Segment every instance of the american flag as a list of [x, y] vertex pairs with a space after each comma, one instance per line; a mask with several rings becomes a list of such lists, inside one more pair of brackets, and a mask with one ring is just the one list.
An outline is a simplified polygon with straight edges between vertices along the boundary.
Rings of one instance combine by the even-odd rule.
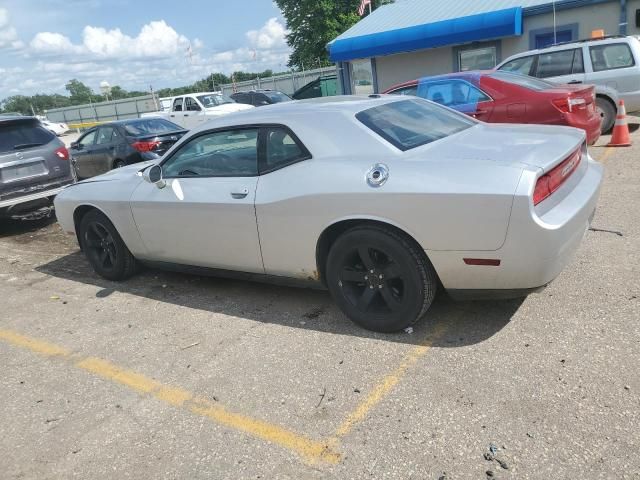
[[361, 0], [360, 7], [359, 5], [358, 12], [359, 16], [363, 16], [364, 12], [367, 5], [371, 8], [371, 0]]

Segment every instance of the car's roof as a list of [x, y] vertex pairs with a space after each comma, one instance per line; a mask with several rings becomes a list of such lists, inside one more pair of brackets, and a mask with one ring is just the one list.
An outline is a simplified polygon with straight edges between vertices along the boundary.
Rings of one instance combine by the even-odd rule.
[[414, 100], [414, 98], [381, 95], [363, 96], [353, 96], [339, 96], [323, 97], [287, 102], [278, 103], [258, 108], [243, 110], [224, 115], [203, 125], [191, 131], [198, 131], [212, 128], [212, 122], [221, 127], [241, 124], [280, 123], [287, 123], [282, 119], [289, 119], [294, 116], [299, 117], [317, 118], [318, 115], [348, 115], [352, 116], [359, 112], [379, 105], [402, 101]]
[[4, 123], [5, 122], [11, 122], [13, 123], [22, 121], [24, 122], [28, 122], [39, 121], [38, 119], [32, 116], [12, 115], [8, 115], [0, 114], [0, 122]]
[[509, 56], [497, 66], [500, 66], [509, 61], [517, 58], [524, 57], [546, 52], [564, 50], [581, 47], [586, 45], [618, 43], [629, 41], [634, 42], [640, 42], [639, 38], [635, 36], [611, 36], [611, 37], [588, 39], [578, 40], [571, 42], [565, 42], [543, 48], [529, 50]]

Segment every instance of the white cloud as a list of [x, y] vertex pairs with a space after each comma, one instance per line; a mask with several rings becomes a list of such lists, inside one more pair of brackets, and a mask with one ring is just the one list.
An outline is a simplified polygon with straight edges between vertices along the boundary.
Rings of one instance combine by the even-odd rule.
[[287, 33], [285, 26], [275, 17], [269, 19], [261, 29], [248, 31], [246, 34], [251, 46], [258, 49], [271, 49], [286, 48], [286, 41], [285, 36]]
[[101, 27], [87, 26], [83, 28], [83, 39], [81, 44], [73, 44], [69, 38], [59, 33], [43, 32], [37, 33], [29, 45], [35, 54], [63, 55], [71, 53], [93, 58], [114, 59], [124, 60], [134, 58], [143, 58], [164, 57], [184, 52], [190, 41], [183, 35], [179, 34], [163, 20], [151, 22], [143, 26], [137, 37], [132, 37], [125, 34], [118, 28], [110, 30]]
[[8, 10], [4, 8], [0, 8], [0, 49], [9, 47], [12, 48], [20, 48], [22, 45], [18, 38], [16, 28], [10, 25], [9, 16]]
[[[13, 72], [7, 75], [0, 75], [0, 91], [19, 92], [25, 94], [37, 92], [53, 92], [66, 93], [64, 85], [71, 78], [77, 78], [98, 93], [100, 82], [104, 80], [129, 90], [148, 90], [150, 84], [155, 89], [171, 86], [184, 86], [215, 72], [229, 74], [234, 71], [285, 70], [290, 51], [284, 39], [287, 30], [275, 17], [266, 21], [262, 27], [245, 33], [245, 41], [236, 48], [222, 51], [211, 51], [200, 38], [189, 39], [162, 20], [151, 22], [143, 26], [137, 35], [129, 35], [117, 28], [107, 29], [96, 26], [85, 26], [81, 32], [81, 41], [73, 42], [70, 37], [58, 32], [41, 32], [35, 35], [23, 51], [24, 59], [29, 62], [28, 75]], [[27, 89], [24, 78], [32, 78], [36, 83], [30, 82]], [[192, 48], [190, 56], [188, 50], [189, 44]]]

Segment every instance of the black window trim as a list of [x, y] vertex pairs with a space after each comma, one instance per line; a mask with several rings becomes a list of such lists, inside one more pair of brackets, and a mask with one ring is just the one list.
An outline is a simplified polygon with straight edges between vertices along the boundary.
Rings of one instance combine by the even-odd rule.
[[[257, 130], [257, 157], [256, 174], [230, 175], [208, 175], [176, 176], [164, 176], [165, 179], [200, 178], [247, 178], [256, 177], [273, 172], [304, 160], [312, 159], [312, 155], [306, 147], [288, 126], [280, 124], [255, 124], [237, 125], [221, 127], [200, 132], [187, 140], [184, 144], [182, 144], [158, 164], [162, 167], [187, 145], [193, 141], [203, 136], [228, 131], [253, 129]], [[295, 159], [294, 161], [269, 169], [265, 168], [266, 164], [266, 129], [280, 128], [285, 130], [299, 147], [305, 155]]]
[[[630, 45], [626, 42], [613, 42], [609, 43], [604, 43], [593, 45], [589, 45], [589, 59], [591, 66], [592, 73], [604, 72], [609, 71], [635, 67], [636, 63], [634, 53]], [[618, 45], [622, 45], [626, 46], [628, 51], [629, 51], [632, 62], [631, 65], [609, 68], [596, 70], [594, 67], [593, 59], [591, 55], [592, 49], [597, 48], [605, 48], [609, 46], [616, 46]]]

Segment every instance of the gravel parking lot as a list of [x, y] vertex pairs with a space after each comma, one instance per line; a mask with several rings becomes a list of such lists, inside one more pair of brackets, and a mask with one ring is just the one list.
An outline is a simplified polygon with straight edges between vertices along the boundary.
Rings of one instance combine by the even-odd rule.
[[519, 301], [454, 303], [443, 294], [411, 334], [377, 335], [353, 326], [334, 305], [326, 292], [146, 270], [126, 283], [111, 283], [93, 274], [72, 237], [64, 234], [53, 220], [0, 223], [0, 297], [4, 299], [0, 324], [0, 404], [0, 478], [23, 479], [74, 478], [88, 479], [151, 478], [226, 479], [250, 478], [545, 479], [640, 479], [640, 326], [640, 133], [633, 132], [633, 148], [606, 148], [607, 135], [590, 151], [605, 165], [606, 177], [593, 227], [607, 231], [589, 231], [572, 263], [546, 290]]

